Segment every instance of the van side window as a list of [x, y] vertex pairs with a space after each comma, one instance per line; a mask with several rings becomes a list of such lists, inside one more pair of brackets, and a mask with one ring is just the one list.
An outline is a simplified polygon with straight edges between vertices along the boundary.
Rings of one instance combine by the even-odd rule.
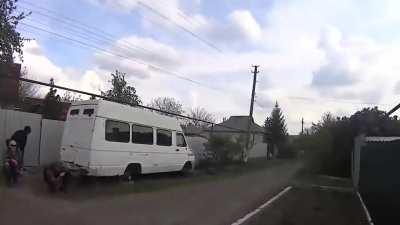
[[120, 122], [116, 121], [108, 120], [106, 121], [105, 138], [107, 141], [118, 142], [125, 142], [125, 143], [129, 142], [130, 138], [130, 125], [127, 123]]
[[87, 108], [89, 109], [84, 109], [83, 113], [84, 115], [88, 115], [89, 117], [94, 113], [94, 109], [91, 109]]
[[157, 129], [157, 145], [164, 146], [171, 146], [172, 144], [172, 131]]
[[142, 144], [147, 144], [152, 145], [153, 143], [153, 129], [154, 128], [145, 126], [137, 125], [133, 124], [135, 125], [132, 125], [132, 141], [133, 143]]
[[78, 115], [79, 113], [79, 109], [74, 109], [70, 111], [70, 115]]
[[179, 147], [186, 147], [187, 145], [184, 137], [182, 133], [176, 133], [176, 145]]

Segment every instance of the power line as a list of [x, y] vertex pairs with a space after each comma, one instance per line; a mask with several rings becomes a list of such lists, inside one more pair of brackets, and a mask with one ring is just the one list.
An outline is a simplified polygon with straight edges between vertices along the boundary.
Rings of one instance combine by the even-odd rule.
[[[116, 40], [110, 38], [112, 35], [97, 28], [93, 26], [88, 25], [77, 20], [67, 17], [63, 16], [59, 16], [55, 11], [37, 5], [29, 2], [21, 1], [21, 3], [29, 5], [34, 7], [51, 13], [52, 14], [57, 15], [56, 17], [36, 11], [34, 13], [52, 19], [70, 27], [75, 28], [73, 32], [77, 32], [72, 35], [80, 36], [83, 39], [91, 38], [101, 42], [108, 43], [112, 43]], [[204, 84], [176, 73], [155, 65], [147, 64], [148, 68], [162, 72], [176, 77], [183, 80], [188, 81], [193, 83], [210, 89], [219, 91], [219, 89]], [[129, 42], [122, 40], [121, 42], [129, 44], [130, 46], [122, 45], [131, 49], [131, 46], [138, 49], [154, 54], [156, 54], [148, 50], [138, 46], [130, 44]], [[92, 44], [88, 44], [93, 48], [120, 57], [123, 55], [119, 54], [111, 53], [103, 48], [100, 49], [96, 46], [95, 48]], [[87, 35], [86, 33], [82, 33], [79, 29], [81, 29], [93, 35], [88, 35], [88, 37], [84, 37], [83, 35]], [[42, 32], [46, 32], [55, 35], [54, 32], [48, 31], [41, 28]], [[117, 44], [115, 46], [121, 50], [125, 51], [126, 50]], [[32, 21], [34, 22], [45, 26], [45, 24], [37, 21]], [[144, 65], [145, 63], [134, 60], [137, 63]], [[71, 42], [73, 38], [67, 37]], [[32, 9], [21, 7], [31, 11]], [[63, 37], [57, 36], [60, 38], [65, 38]], [[91, 31], [95, 30], [96, 32]], [[75, 34], [78, 33], [78, 35]]]
[[286, 98], [294, 100], [305, 101], [316, 102], [320, 102], [325, 101], [343, 103], [347, 104], [362, 105], [376, 105], [385, 106], [390, 104], [375, 103], [373, 102], [366, 102], [350, 101], [346, 100], [348, 99], [332, 98], [315, 98], [299, 96], [287, 96]]
[[[41, 16], [46, 17], [64, 24], [66, 24], [75, 28], [80, 27], [79, 29], [85, 30], [87, 32], [95, 36], [91, 36], [93, 37], [101, 38], [108, 41], [108, 42], [113, 43], [119, 38], [98, 28], [84, 23], [78, 20], [68, 17], [60, 15], [56, 12], [52, 10], [37, 5], [32, 3], [28, 2], [21, 1], [22, 4], [30, 5], [31, 6], [42, 11], [42, 12], [21, 6], [19, 7], [21, 8], [32, 11], [36, 14]], [[118, 40], [121, 42], [120, 45], [131, 50], [137, 51], [138, 50], [153, 54], [157, 54], [140, 46], [132, 44], [125, 40]], [[43, 13], [44, 10], [50, 14]], [[55, 15], [56, 16], [49, 15], [51, 14]]]
[[79, 44], [82, 46], [101, 51], [117, 57], [123, 58], [141, 65], [147, 66], [150, 69], [156, 70], [175, 77], [195, 84], [201, 86], [208, 88], [215, 91], [222, 91], [222, 90], [215, 88], [209, 86], [197, 81], [183, 76], [165, 69], [158, 66], [147, 63], [137, 59], [133, 59], [129, 57], [116, 53], [110, 51], [101, 47], [79, 40], [72, 38], [68, 36], [47, 30], [33, 25], [22, 22], [19, 24], [29, 27], [58, 37], [59, 38], [68, 40]]
[[189, 34], [202, 42], [208, 46], [219, 52], [222, 52], [222, 50], [217, 47], [217, 46], [203, 38], [197, 34], [183, 26], [173, 20], [169, 17], [160, 12], [154, 8], [140, 1], [138, 1], [138, 5], [139, 5], [148, 10], [152, 12], [162, 18], [168, 21]]
[[[195, 20], [190, 18], [190, 16], [186, 13], [178, 8], [176, 8], [177, 14], [179, 16], [184, 19], [187, 23], [193, 25], [193, 21], [194, 22], [198, 25], [200, 24]], [[159, 5], [163, 5], [165, 8], [165, 5], [163, 4], [159, 4], [162, 2], [158, 2]]]
[[400, 104], [397, 105], [390, 110], [387, 114], [387, 116], [389, 116], [400, 108]]
[[[244, 130], [224, 125], [218, 124], [208, 121], [192, 117], [187, 116], [158, 109], [151, 107], [138, 104], [139, 105], [135, 105], [128, 102], [119, 101], [115, 101], [114, 99], [104, 96], [88, 92], [70, 88], [57, 85], [53, 84], [46, 83], [38, 81], [20, 77], [14, 77], [6, 75], [2, 75], [0, 78], [10, 79], [14, 80], [27, 82], [40, 85], [56, 88], [64, 90], [78, 93], [87, 95], [118, 103], [130, 105], [130, 106], [142, 108], [154, 111], [171, 115], [177, 117], [185, 119], [194, 120], [210, 124], [213, 126], [218, 126], [237, 131], [245, 133], [249, 132]], [[261, 132], [259, 133], [263, 133], [265, 132]]]

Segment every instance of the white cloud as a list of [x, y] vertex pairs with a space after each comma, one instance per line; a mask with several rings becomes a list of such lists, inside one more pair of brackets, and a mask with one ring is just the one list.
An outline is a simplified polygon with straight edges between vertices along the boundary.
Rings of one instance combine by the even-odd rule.
[[[96, 70], [88, 70], [82, 73], [73, 69], [61, 68], [55, 64], [43, 54], [40, 46], [37, 41], [31, 40], [33, 41], [26, 42], [24, 48], [24, 61], [22, 65], [26, 68], [28, 73], [28, 77], [44, 82], [49, 82], [52, 77], [56, 84], [90, 92], [98, 93], [100, 89], [104, 86], [104, 81]], [[47, 93], [47, 88], [41, 87], [41, 94]]]
[[229, 17], [234, 27], [232, 28], [237, 28], [243, 36], [252, 41], [255, 42], [259, 41], [261, 37], [262, 33], [261, 28], [260, 26], [252, 15], [250, 11], [246, 10], [236, 10], [231, 13]]
[[[93, 54], [95, 64], [81, 72], [77, 68], [69, 69], [58, 66], [45, 56], [36, 41], [26, 45], [25, 60], [29, 73], [39, 80], [47, 81], [54, 76], [56, 83], [96, 92], [101, 87], [107, 86], [106, 82], [110, 72], [118, 69], [128, 74], [129, 83], [136, 87], [139, 94], [146, 103], [157, 96], [169, 96], [179, 99], [187, 107], [201, 106], [216, 114], [220, 118], [231, 115], [248, 114], [252, 76], [250, 70], [252, 64], [260, 64], [259, 82], [257, 86], [257, 102], [255, 106], [255, 120], [261, 124], [272, 108], [276, 99], [286, 115], [290, 133], [299, 132], [303, 116], [307, 122], [317, 121], [324, 112], [329, 111], [343, 115], [370, 105], [358, 103], [390, 103], [385, 110], [396, 104], [395, 94], [399, 94], [400, 82], [398, 78], [400, 50], [400, 39], [391, 36], [392, 28], [397, 26], [400, 21], [396, 13], [400, 8], [396, 1], [367, 1], [362, 4], [356, 1], [339, 0], [317, 1], [278, 1], [270, 11], [266, 12], [264, 20], [258, 14], [256, 18], [252, 9], [235, 9], [231, 11], [221, 11], [220, 19], [186, 9], [179, 0], [165, 2], [155, 1], [143, 1], [179, 24], [189, 28], [206, 39], [222, 47], [223, 54], [204, 50], [204, 46], [197, 41], [182, 43], [185, 38], [175, 40], [175, 35], [155, 28], [159, 26], [147, 23], [145, 17], [162, 25], [171, 31], [177, 31], [179, 28], [132, 0], [90, 0], [96, 4], [126, 13], [133, 10], [140, 10], [143, 16], [144, 31], [154, 31], [152, 40], [140, 33], [122, 38], [109, 48], [125, 56], [135, 58], [201, 82], [219, 90], [212, 90], [180, 80], [175, 77], [129, 60], [102, 54]], [[138, 49], [130, 51], [118, 47], [117, 42], [121, 47], [129, 43], [149, 50], [145, 51]], [[192, 4], [207, 4], [199, 1]]]
[[86, 0], [89, 2], [97, 6], [101, 6], [110, 8], [114, 10], [120, 10], [118, 11], [128, 12], [138, 7], [138, 0]]

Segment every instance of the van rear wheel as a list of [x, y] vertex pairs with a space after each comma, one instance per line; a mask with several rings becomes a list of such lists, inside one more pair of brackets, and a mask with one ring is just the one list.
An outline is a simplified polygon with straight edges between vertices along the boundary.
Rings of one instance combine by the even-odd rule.
[[130, 164], [126, 169], [123, 175], [122, 176], [122, 180], [130, 182], [136, 180], [139, 176], [141, 172], [140, 167], [140, 165], [136, 164]]

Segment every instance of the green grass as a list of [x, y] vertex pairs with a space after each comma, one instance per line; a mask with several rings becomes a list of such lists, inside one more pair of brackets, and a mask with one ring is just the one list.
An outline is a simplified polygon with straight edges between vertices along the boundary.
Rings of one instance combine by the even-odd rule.
[[255, 161], [244, 164], [232, 164], [213, 170], [216, 174], [211, 174], [204, 170], [196, 170], [192, 175], [185, 177], [178, 173], [169, 173], [146, 175], [143, 176], [133, 183], [120, 182], [116, 179], [95, 179], [83, 185], [79, 184], [72, 188], [71, 192], [68, 197], [69, 199], [73, 198], [78, 200], [87, 199], [104, 196], [115, 196], [132, 193], [139, 193], [160, 191], [172, 188], [194, 185], [202, 183], [219, 181], [229, 179], [233, 179], [237, 177], [245, 175], [252, 172], [256, 172], [271, 167], [282, 164], [289, 160], [275, 160], [267, 161], [264, 160], [260, 161]]

